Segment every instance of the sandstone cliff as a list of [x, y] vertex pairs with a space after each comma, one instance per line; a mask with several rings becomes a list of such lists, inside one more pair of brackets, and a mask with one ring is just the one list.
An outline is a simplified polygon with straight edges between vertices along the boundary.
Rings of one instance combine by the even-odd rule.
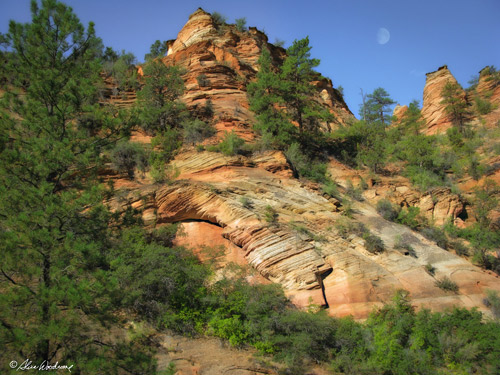
[[[186, 69], [185, 80], [186, 90], [182, 99], [192, 111], [202, 107], [210, 100], [213, 105], [215, 113], [215, 126], [220, 136], [225, 131], [233, 130], [244, 139], [249, 140], [255, 136], [251, 129], [254, 118], [250, 110], [246, 92], [246, 84], [255, 78], [258, 68], [258, 61], [262, 48], [269, 48], [275, 63], [281, 63], [286, 56], [285, 50], [268, 43], [267, 35], [252, 27], [246, 32], [239, 32], [234, 25], [217, 25], [209, 14], [200, 8], [192, 14], [174, 41], [170, 41], [167, 56], [163, 59], [166, 64], [175, 64]], [[331, 126], [344, 123], [354, 117], [339, 93], [332, 86], [331, 81], [324, 79], [314, 83], [318, 88], [317, 100], [332, 112], [335, 119]]]
[[[372, 309], [390, 300], [395, 290], [402, 288], [409, 290], [415, 304], [438, 310], [454, 305], [479, 308], [487, 312], [482, 303], [486, 289], [500, 290], [499, 278], [472, 265], [468, 261], [442, 249], [406, 227], [385, 221], [374, 210], [373, 205], [384, 196], [400, 206], [418, 206], [427, 217], [439, 224], [450, 218], [458, 221], [465, 208], [460, 198], [444, 188], [423, 194], [411, 188], [405, 179], [389, 178], [381, 183], [373, 181], [365, 194], [366, 202], [353, 202], [353, 221], [362, 223], [385, 242], [386, 250], [383, 254], [372, 254], [366, 249], [364, 240], [354, 232], [346, 237], [340, 235], [336, 225], [344, 219], [345, 208], [340, 201], [324, 194], [316, 184], [295, 179], [284, 153], [273, 151], [230, 157], [209, 151], [197, 152], [185, 147], [171, 163], [180, 173], [173, 183], [162, 185], [154, 184], [147, 175], [134, 181], [127, 181], [119, 175], [111, 176], [118, 192], [112, 202], [116, 207], [128, 204], [142, 209], [145, 225], [160, 226], [169, 223], [181, 223], [187, 236], [177, 238], [178, 243], [195, 248], [224, 246], [223, 264], [233, 262], [249, 266], [257, 273], [252, 277], [254, 282], [275, 282], [281, 284], [290, 298], [299, 306], [307, 306], [312, 302], [326, 307], [331, 315], [342, 316], [350, 314], [358, 318], [366, 318]], [[169, 53], [162, 60], [167, 64], [176, 64], [185, 68], [186, 92], [182, 98], [193, 112], [211, 100], [215, 110], [215, 123], [219, 137], [224, 130], [233, 130], [248, 141], [256, 137], [252, 131], [253, 115], [249, 109], [245, 89], [246, 83], [254, 78], [258, 68], [257, 61], [262, 48], [268, 47], [277, 63], [285, 57], [285, 51], [268, 43], [266, 35], [253, 28], [246, 32], [239, 32], [232, 25], [217, 26], [209, 14], [200, 9], [192, 15], [175, 40], [169, 42]], [[442, 87], [452, 76], [445, 67], [429, 75], [424, 104], [431, 131], [448, 126], [442, 110], [437, 104]], [[340, 95], [327, 79], [314, 82], [318, 89], [318, 101], [331, 110], [337, 124], [343, 124], [353, 117]], [[355, 180], [357, 173], [331, 159], [329, 170], [334, 178], [345, 186], [348, 178]], [[438, 289], [434, 282], [446, 275], [458, 284], [459, 292], [455, 294]], [[394, 247], [397, 236], [404, 238], [414, 248], [414, 254], [406, 254]], [[149, 138], [136, 133], [134, 141], [148, 142]], [[432, 276], [425, 269], [429, 263], [437, 270]]]
[[[437, 71], [426, 74], [426, 83], [424, 89], [423, 98], [422, 115], [426, 123], [426, 128], [422, 131], [426, 134], [430, 134], [443, 133], [453, 125], [445, 111], [445, 105], [441, 104], [442, 98], [441, 93], [444, 87], [449, 82], [458, 83], [446, 65], [439, 68]], [[462, 94], [464, 102], [466, 100], [466, 95], [464, 90]]]

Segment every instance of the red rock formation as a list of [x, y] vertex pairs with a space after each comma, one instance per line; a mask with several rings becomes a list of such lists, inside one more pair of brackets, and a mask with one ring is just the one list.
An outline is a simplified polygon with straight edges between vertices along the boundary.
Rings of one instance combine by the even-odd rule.
[[395, 123], [396, 122], [399, 122], [403, 117], [407, 111], [408, 110], [408, 106], [404, 105], [402, 106], [398, 104], [399, 105], [396, 105], [393, 111], [393, 115], [396, 119]]
[[[443, 100], [441, 93], [444, 87], [448, 82], [457, 83], [456, 79], [453, 76], [446, 65], [439, 68], [437, 71], [426, 74], [426, 83], [424, 89], [423, 98], [422, 115], [426, 123], [426, 128], [422, 131], [426, 134], [434, 134], [444, 132], [453, 125], [445, 111], [445, 106], [440, 102]], [[463, 100], [466, 100], [465, 90], [463, 93]]]
[[[192, 14], [174, 41], [169, 42], [169, 49], [168, 54], [164, 59], [165, 64], [175, 64], [185, 68], [187, 72], [184, 77], [186, 85], [186, 91], [182, 98], [191, 110], [195, 110], [204, 106], [208, 99], [212, 101], [215, 113], [215, 125], [219, 137], [226, 131], [234, 130], [238, 135], [247, 140], [251, 140], [255, 136], [251, 129], [254, 121], [254, 114], [250, 111], [246, 91], [246, 86], [248, 82], [254, 79], [259, 67], [257, 63], [262, 49], [266, 47], [270, 49], [275, 63], [280, 63], [285, 57], [285, 50], [268, 43], [267, 36], [255, 28], [251, 28], [246, 32], [240, 32], [233, 25], [217, 26], [213, 21], [210, 14], [200, 8]], [[317, 100], [333, 112], [336, 124], [343, 124], [353, 116], [339, 93], [332, 86], [331, 81], [324, 79], [313, 83], [318, 87], [318, 95]], [[203, 75], [206, 81], [201, 86], [197, 79]]]

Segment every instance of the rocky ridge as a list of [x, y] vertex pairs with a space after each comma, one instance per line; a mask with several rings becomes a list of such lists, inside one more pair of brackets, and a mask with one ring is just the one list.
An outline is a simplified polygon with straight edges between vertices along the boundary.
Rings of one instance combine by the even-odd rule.
[[[167, 185], [154, 184], [147, 175], [134, 181], [127, 181], [121, 176], [111, 176], [119, 192], [112, 202], [116, 207], [131, 203], [133, 207], [142, 208], [144, 222], [150, 226], [159, 226], [169, 223], [181, 223], [187, 236], [177, 238], [178, 243], [195, 248], [225, 246], [224, 264], [231, 261], [251, 266], [257, 273], [253, 281], [281, 283], [289, 297], [300, 307], [313, 303], [325, 306], [331, 315], [365, 318], [373, 308], [389, 301], [395, 290], [402, 288], [409, 290], [415, 304], [440, 310], [453, 305], [479, 308], [489, 314], [482, 302], [487, 289], [500, 290], [498, 277], [472, 265], [467, 261], [438, 247], [433, 243], [403, 226], [384, 221], [371, 206], [384, 197], [401, 206], [415, 206], [436, 223], [459, 219], [467, 209], [461, 199], [446, 189], [421, 193], [412, 188], [404, 178], [369, 182], [369, 187], [364, 194], [367, 201], [353, 203], [354, 221], [360, 222], [384, 241], [387, 250], [381, 254], [372, 254], [366, 248], [364, 240], [356, 233], [343, 238], [336, 227], [338, 223], [346, 219], [341, 201], [323, 194], [316, 184], [292, 178], [293, 173], [283, 153], [274, 151], [231, 157], [211, 152], [197, 152], [185, 147], [173, 161], [171, 166], [180, 172], [175, 181]], [[268, 43], [265, 35], [254, 28], [242, 33], [230, 25], [216, 25], [209, 14], [200, 9], [192, 15], [175, 40], [169, 42], [169, 53], [163, 60], [166, 64], [177, 64], [185, 69], [186, 90], [183, 99], [193, 112], [211, 100], [215, 110], [215, 124], [218, 138], [227, 130], [233, 130], [247, 141], [256, 138], [250, 127], [255, 119], [249, 109], [245, 89], [246, 83], [254, 78], [258, 68], [257, 61], [262, 47], [267, 45], [277, 63], [284, 58], [285, 51]], [[432, 131], [448, 126], [439, 106], [429, 104], [439, 100], [440, 88], [452, 74], [444, 68], [428, 76], [426, 115]], [[328, 79], [315, 82], [318, 89], [318, 101], [329, 108], [338, 124], [344, 124], [354, 117]], [[347, 188], [347, 180], [359, 178], [355, 172], [331, 159], [329, 170], [333, 177]], [[434, 283], [442, 277], [449, 277], [460, 287], [457, 294], [441, 290]], [[414, 254], [406, 254], [394, 246], [398, 235], [415, 249]], [[148, 143], [150, 138], [137, 133], [132, 140]], [[433, 276], [425, 270], [429, 263], [437, 270]], [[205, 75], [206, 81], [200, 84], [200, 75]]]
[[[287, 56], [284, 49], [269, 43], [266, 35], [253, 27], [244, 32], [238, 31], [234, 25], [217, 25], [209, 14], [200, 8], [191, 15], [175, 40], [168, 42], [169, 47], [167, 56], [162, 59], [167, 64], [174, 64], [186, 69], [184, 77], [186, 89], [182, 99], [192, 111], [202, 108], [210, 100], [213, 104], [215, 115], [215, 124], [219, 138], [226, 131], [234, 130], [238, 135], [246, 140], [252, 140], [255, 136], [251, 129], [255, 117], [250, 110], [246, 92], [246, 84], [254, 78], [259, 68], [258, 63], [262, 48], [268, 48], [274, 60], [278, 65]], [[318, 90], [317, 100], [334, 114], [334, 121], [330, 126], [337, 124], [344, 124], [354, 117], [337, 90], [333, 88], [330, 80], [324, 79], [314, 82]]]

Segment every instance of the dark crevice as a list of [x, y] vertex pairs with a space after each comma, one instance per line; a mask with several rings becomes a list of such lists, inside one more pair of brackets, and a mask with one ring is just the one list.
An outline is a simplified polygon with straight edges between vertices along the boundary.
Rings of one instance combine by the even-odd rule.
[[333, 269], [328, 269], [328, 270], [322, 273], [318, 274], [317, 275], [318, 282], [322, 290], [323, 300], [324, 298], [324, 308], [328, 310], [329, 306], [326, 296], [325, 289], [324, 285], [323, 280], [333, 272]]
[[186, 219], [182, 220], [175, 223], [183, 223], [200, 222], [207, 223], [215, 226], [223, 228], [223, 226], [218, 223], [214, 221], [201, 219]]
[[464, 221], [466, 221], [468, 219], [467, 206], [464, 206], [464, 207], [461, 212], [457, 215], [457, 218], [459, 218]]

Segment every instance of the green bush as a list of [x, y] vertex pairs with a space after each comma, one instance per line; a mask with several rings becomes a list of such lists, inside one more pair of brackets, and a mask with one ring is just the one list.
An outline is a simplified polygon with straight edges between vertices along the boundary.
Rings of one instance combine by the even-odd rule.
[[183, 136], [184, 142], [194, 144], [201, 142], [205, 139], [213, 136], [216, 132], [215, 128], [201, 120], [197, 119], [194, 119], [183, 122]]
[[415, 230], [421, 228], [425, 225], [422, 218], [420, 216], [420, 209], [417, 207], [413, 207], [409, 206], [411, 207], [404, 208], [400, 211], [396, 220], [399, 223], [407, 226]]
[[405, 251], [405, 255], [409, 255], [416, 258], [417, 257], [416, 253], [414, 249], [401, 235], [397, 235], [395, 239], [394, 249], [400, 249]]
[[137, 168], [144, 172], [148, 164], [148, 160], [144, 148], [139, 144], [124, 141], [117, 144], [111, 153], [111, 161], [114, 169], [120, 172], [126, 173], [130, 179], [134, 179], [134, 170]]
[[311, 160], [307, 155], [303, 153], [298, 143], [292, 143], [289, 147], [285, 153], [287, 160], [291, 165], [295, 175], [298, 177], [304, 177], [316, 182], [323, 183], [327, 183], [329, 180], [327, 170], [327, 165], [317, 160]]
[[363, 234], [364, 243], [366, 248], [369, 252], [374, 254], [381, 253], [385, 250], [385, 246], [381, 238], [369, 232], [367, 232]]
[[457, 284], [453, 281], [447, 277], [446, 276], [438, 280], [436, 280], [435, 285], [441, 289], [446, 290], [444, 291], [458, 292], [459, 289]]
[[485, 115], [489, 113], [493, 110], [493, 106], [491, 102], [486, 100], [481, 99], [480, 97], [476, 96], [474, 99], [475, 104], [475, 108], [478, 114], [483, 115]]
[[434, 172], [427, 170], [414, 166], [408, 166], [405, 170], [404, 175], [410, 179], [413, 185], [417, 186], [420, 190], [424, 192], [428, 190], [433, 187], [441, 186], [445, 185], [443, 178]]
[[240, 202], [244, 208], [249, 209], [253, 208], [253, 204], [251, 200], [247, 197], [246, 196], [242, 196], [241, 198], [240, 196]]
[[246, 23], [246, 19], [247, 18], [243, 17], [235, 20], [235, 24], [238, 31], [243, 32], [247, 30]]
[[464, 256], [468, 256], [469, 254], [469, 249], [462, 241], [456, 240], [451, 240], [453, 241], [449, 241], [449, 245], [454, 249], [457, 255]]
[[363, 201], [364, 199], [362, 195], [362, 189], [359, 187], [354, 187], [351, 181], [350, 180], [347, 182], [346, 193], [347, 195], [354, 199], [358, 201]]
[[448, 240], [445, 233], [442, 229], [435, 227], [426, 227], [428, 228], [423, 228], [421, 231], [422, 235], [428, 239], [435, 242], [438, 246], [444, 249], [448, 249]]
[[223, 140], [218, 144], [218, 148], [224, 155], [231, 156], [238, 154], [241, 150], [245, 142], [242, 138], [238, 137], [233, 129], [231, 132], [225, 132]]
[[340, 200], [341, 199], [339, 191], [338, 186], [335, 182], [331, 180], [327, 180], [324, 184], [320, 185], [323, 192], [329, 196]]
[[487, 290], [487, 293], [486, 304], [491, 310], [495, 318], [500, 319], [500, 298], [497, 291], [491, 290]]
[[377, 202], [377, 204], [376, 208], [378, 213], [385, 219], [390, 221], [394, 221], [398, 218], [399, 212], [393, 205], [390, 201], [386, 199], [382, 199]]
[[225, 25], [227, 20], [226, 16], [225, 16], [220, 13], [215, 11], [215, 12], [212, 13], [212, 19], [216, 26], [221, 26]]
[[341, 217], [343, 218], [339, 218], [335, 224], [335, 227], [338, 233], [342, 238], [346, 239], [352, 234], [359, 236], [362, 236], [369, 231], [362, 223], [356, 222], [351, 219], [346, 217]]
[[436, 268], [429, 263], [427, 263], [425, 267], [425, 270], [432, 276], [434, 276], [436, 269]]
[[278, 215], [276, 211], [272, 206], [269, 205], [265, 207], [264, 216], [265, 220], [269, 223], [276, 223], [277, 221]]
[[205, 87], [210, 85], [210, 82], [205, 74], [201, 74], [197, 76], [197, 81], [199, 86], [201, 87]]

